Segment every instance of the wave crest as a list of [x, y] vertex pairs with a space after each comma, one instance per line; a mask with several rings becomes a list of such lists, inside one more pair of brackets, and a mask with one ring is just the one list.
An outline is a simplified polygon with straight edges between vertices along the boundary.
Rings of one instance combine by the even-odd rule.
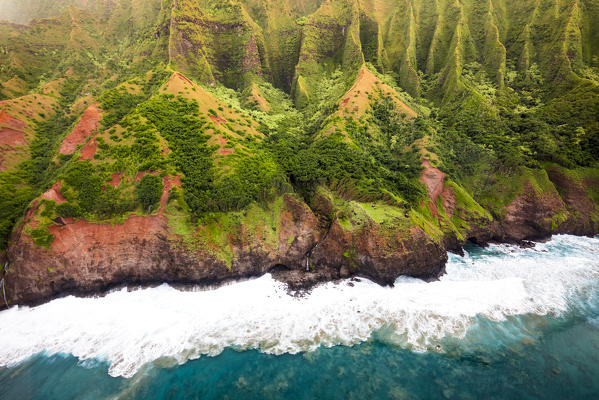
[[0, 337], [4, 338], [0, 351], [0, 366], [16, 364], [39, 352], [72, 354], [82, 360], [101, 359], [110, 362], [110, 375], [131, 377], [146, 363], [169, 360], [180, 363], [205, 355], [219, 355], [225, 348], [256, 349], [272, 354], [295, 353], [314, 350], [319, 346], [352, 345], [370, 339], [375, 331], [378, 338], [418, 351], [436, 350], [444, 337], [464, 338], [476, 318], [483, 317], [496, 322], [520, 314], [559, 315], [574, 307], [584, 307], [590, 289], [595, 297], [599, 278], [599, 240], [561, 235], [530, 250], [507, 245], [491, 245], [488, 249], [469, 248], [464, 257], [451, 255], [446, 274], [439, 282], [426, 283], [412, 278], [399, 278], [394, 288], [386, 288], [364, 279], [321, 285], [304, 297], [289, 297], [285, 286], [267, 275], [255, 280], [236, 283], [211, 290], [180, 291], [166, 285], [133, 291], [119, 290], [100, 298], [61, 298], [35, 308], [16, 307], [0, 313]]

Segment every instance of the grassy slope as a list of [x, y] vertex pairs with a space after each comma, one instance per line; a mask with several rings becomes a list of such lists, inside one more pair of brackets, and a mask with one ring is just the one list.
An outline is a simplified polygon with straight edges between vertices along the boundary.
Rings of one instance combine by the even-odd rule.
[[[214, 161], [218, 177], [234, 174], [244, 161], [269, 152], [264, 139], [269, 132], [303, 130], [301, 123], [289, 129], [288, 115], [299, 115], [269, 83], [290, 93], [312, 133], [298, 136], [296, 142], [310, 142], [334, 130], [348, 135], [347, 118], [361, 123], [375, 133], [381, 128], [368, 117], [372, 106], [388, 95], [399, 113], [409, 120], [419, 115], [426, 119], [433, 105], [460, 130], [460, 121], [481, 120], [496, 126], [501, 119], [501, 105], [512, 100], [509, 72], [527, 75], [534, 64], [539, 66], [544, 82], [543, 104], [533, 110], [552, 125], [582, 126], [589, 142], [598, 135], [599, 87], [592, 69], [598, 67], [599, 48], [596, 44], [599, 11], [592, 1], [434, 0], [288, 0], [277, 2], [267, 0], [219, 1], [119, 0], [109, 16], [102, 9], [93, 14], [58, 4], [54, 10], [67, 10], [60, 16], [34, 22], [30, 27], [0, 24], [0, 95], [6, 97], [25, 96], [11, 101], [4, 107], [22, 120], [25, 106], [39, 118], [52, 116], [49, 105], [55, 106], [65, 79], [76, 79], [81, 85], [70, 105], [74, 117], [109, 88], [123, 86], [132, 103], [123, 114], [144, 120], [136, 105], [167, 93], [196, 102], [209, 145], [214, 146]], [[418, 225], [438, 241], [444, 232], [454, 232], [458, 238], [466, 237], [472, 220], [500, 216], [528, 181], [541, 192], [554, 192], [543, 170], [516, 168], [509, 174], [490, 166], [494, 159], [480, 161], [490, 172], [492, 184], [485, 185], [481, 174], [452, 175], [446, 185], [456, 198], [456, 209], [449, 214], [441, 201], [434, 205], [438, 214], [434, 215], [430, 201], [412, 209], [406, 219], [404, 207], [383, 204], [372, 210], [368, 202], [345, 199], [339, 209], [382, 223], [396, 217], [407, 227]], [[128, 175], [119, 191], [124, 199], [134, 200], [135, 175], [143, 170], [137, 157], [123, 153], [142, 145], [146, 130], [118, 124], [102, 128], [98, 157], [91, 160], [96, 175], [106, 183], [114, 172]], [[234, 212], [218, 214], [204, 224], [204, 242], [210, 241], [217, 248], [226, 248], [223, 234], [239, 216]], [[154, 128], [147, 128], [149, 140], [156, 145], [156, 172], [169, 175], [184, 174], [170, 163], [168, 139]], [[446, 132], [430, 117], [431, 127], [417, 146], [427, 158], [437, 159], [435, 147]], [[179, 208], [169, 207], [175, 232], [196, 235], [184, 200]], [[249, 205], [253, 220], [274, 218], [269, 214], [280, 198], [276, 196], [263, 201], [270, 206]], [[151, 70], [162, 71], [169, 61], [171, 66], [162, 84], [150, 86]], [[12, 169], [28, 157], [26, 148], [21, 148], [6, 162]], [[416, 98], [411, 101], [381, 78], [380, 73]], [[440, 154], [439, 166], [449, 172], [449, 156]], [[345, 217], [341, 226], [355, 230], [354, 217]], [[68, 168], [72, 160], [65, 164], [53, 155], [57, 168]], [[33, 136], [34, 121], [29, 119], [26, 134]], [[364, 68], [364, 61], [374, 64], [378, 72]], [[238, 90], [232, 94], [219, 84]], [[483, 140], [481, 150], [491, 151]], [[459, 151], [457, 143], [447, 151]], [[248, 221], [240, 225], [256, 228]], [[132, 205], [129, 211], [142, 212]]]

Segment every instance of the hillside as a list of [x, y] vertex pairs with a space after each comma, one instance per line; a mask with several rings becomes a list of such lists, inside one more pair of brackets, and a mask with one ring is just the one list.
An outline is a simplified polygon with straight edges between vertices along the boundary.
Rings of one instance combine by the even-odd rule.
[[389, 285], [401, 274], [433, 280], [443, 273], [448, 250], [459, 251], [466, 240], [519, 242], [558, 233], [597, 234], [599, 230], [599, 7], [594, 0], [306, 0], [102, 0], [24, 1], [0, 0], [6, 22], [0, 22], [0, 258], [8, 267], [4, 275], [8, 299], [14, 303], [34, 303], [62, 293], [89, 293], [128, 283], [211, 283], [270, 272], [295, 288], [358, 274]]

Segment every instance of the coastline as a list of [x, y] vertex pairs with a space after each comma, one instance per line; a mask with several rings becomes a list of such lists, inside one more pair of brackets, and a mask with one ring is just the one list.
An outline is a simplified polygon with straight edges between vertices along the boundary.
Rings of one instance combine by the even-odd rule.
[[[260, 269], [259, 272], [242, 275], [233, 274], [219, 279], [203, 278], [197, 280], [189, 279], [164, 279], [156, 280], [149, 277], [145, 279], [134, 279], [125, 276], [122, 280], [102, 282], [92, 288], [76, 287], [70, 288], [56, 292], [49, 296], [27, 298], [21, 303], [0, 306], [0, 311], [16, 306], [38, 306], [53, 300], [69, 296], [84, 297], [103, 297], [113, 292], [125, 289], [130, 291], [156, 287], [166, 284], [175, 288], [185, 290], [199, 289], [204, 290], [210, 290], [245, 281], [259, 278], [270, 273], [274, 279], [287, 285], [289, 294], [299, 295], [309, 292], [317, 286], [331, 282], [338, 282], [345, 279], [365, 278], [382, 286], [393, 286], [393, 282], [379, 281], [374, 277], [364, 273], [343, 274], [340, 268], [328, 267], [320, 268], [307, 271], [288, 268], [277, 263], [265, 269]], [[485, 241], [469, 240], [456, 247], [446, 248], [445, 251], [463, 256], [463, 247], [469, 241], [478, 246], [485, 247], [491, 244], [510, 244], [525, 248], [534, 247], [536, 243], [542, 243], [550, 240], [554, 234], [569, 234], [581, 237], [594, 237], [599, 235], [599, 230], [582, 234], [565, 231], [542, 236], [533, 236], [517, 240], [498, 241], [493, 239]], [[437, 281], [446, 273], [445, 268], [447, 261], [447, 255], [437, 273], [427, 276], [415, 276], [407, 274], [401, 274], [396, 277], [404, 276], [417, 278], [427, 282]], [[3, 279], [6, 274], [2, 274]]]
[[24, 222], [14, 232], [6, 256], [9, 268], [3, 275], [8, 305], [37, 305], [64, 295], [88, 296], [104, 293], [118, 287], [168, 284], [210, 286], [272, 274], [274, 278], [287, 284], [291, 291], [308, 290], [321, 283], [361, 276], [383, 286], [391, 286], [400, 275], [431, 281], [437, 280], [444, 274], [449, 251], [459, 253], [468, 241], [481, 246], [491, 243], [506, 243], [530, 246], [529, 241], [543, 241], [558, 233], [592, 237], [599, 233], [597, 207], [589, 195], [596, 181], [578, 183], [556, 170], [548, 169], [543, 190], [539, 190], [533, 178], [525, 182], [506, 205], [490, 214], [436, 168], [423, 163], [426, 167], [421, 176], [434, 175], [434, 179], [424, 180], [430, 198], [415, 212], [380, 204], [365, 204], [340, 199], [327, 191], [318, 191], [308, 203], [294, 193], [283, 194], [269, 209], [256, 208], [238, 216], [234, 224], [216, 226], [220, 241], [198, 242], [210, 228], [200, 225], [185, 236], [173, 231], [173, 219], [166, 202], [156, 214], [134, 215], [119, 223], [96, 223], [83, 220], [65, 219], [49, 228], [54, 239], [48, 248], [36, 245], [27, 231], [35, 221], [36, 205], [32, 205]]

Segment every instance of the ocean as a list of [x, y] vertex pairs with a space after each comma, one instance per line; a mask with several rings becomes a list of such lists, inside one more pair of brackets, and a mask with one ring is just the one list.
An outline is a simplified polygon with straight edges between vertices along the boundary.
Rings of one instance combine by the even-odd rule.
[[427, 283], [411, 278], [399, 278], [393, 287], [382, 287], [361, 277], [322, 285], [307, 293], [291, 293], [269, 275], [216, 288], [190, 288], [182, 290], [168, 286], [121, 289], [100, 297], [79, 298], [71, 296], [58, 299], [37, 307], [16, 307], [0, 312], [0, 399], [403, 399], [599, 399], [599, 239], [560, 235], [527, 250], [513, 245], [466, 246], [464, 257], [450, 254], [446, 274], [437, 282]]

